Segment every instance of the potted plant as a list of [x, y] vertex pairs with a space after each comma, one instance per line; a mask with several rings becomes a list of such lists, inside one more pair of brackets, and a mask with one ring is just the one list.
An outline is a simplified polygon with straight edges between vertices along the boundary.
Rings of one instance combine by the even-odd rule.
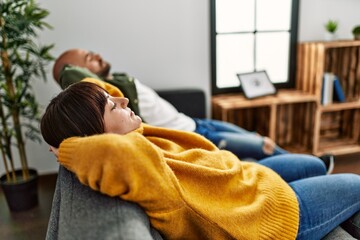
[[358, 25], [354, 27], [352, 31], [353, 35], [354, 35], [354, 39], [356, 40], [360, 40], [360, 25]]
[[325, 25], [326, 33], [326, 40], [331, 41], [331, 40], [335, 40], [336, 38], [336, 31], [338, 28], [338, 22], [333, 20], [329, 20]]
[[[26, 139], [41, 141], [38, 128], [39, 116], [39, 108], [30, 82], [35, 78], [39, 78], [46, 79], [45, 67], [53, 58], [49, 52], [54, 45], [47, 45], [41, 46], [35, 42], [38, 35], [38, 31], [47, 28], [52, 28], [43, 20], [49, 13], [32, 0], [0, 0], [0, 64], [0, 149], [4, 165], [5, 172], [0, 179], [0, 183], [11, 211], [18, 211], [25, 210], [37, 205], [37, 171], [29, 168], [26, 154], [25, 143]], [[28, 197], [23, 195], [23, 191], [29, 193]], [[14, 156], [13, 151], [17, 150], [18, 154]], [[34, 187], [30, 190], [27, 190], [27, 186]], [[19, 159], [19, 163], [15, 164], [15, 159]]]

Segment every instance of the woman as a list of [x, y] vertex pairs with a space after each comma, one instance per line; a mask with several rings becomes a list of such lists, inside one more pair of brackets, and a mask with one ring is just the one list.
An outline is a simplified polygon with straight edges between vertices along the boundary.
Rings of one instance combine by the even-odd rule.
[[[150, 218], [152, 225], [160, 231], [166, 239], [233, 239], [320, 239], [338, 225], [360, 209], [360, 176], [351, 174], [331, 175], [325, 176], [325, 169], [320, 160], [310, 156], [302, 168], [294, 161], [282, 161], [280, 156], [261, 161], [266, 167], [256, 163], [242, 162], [234, 155], [227, 151], [220, 150], [209, 141], [197, 134], [153, 127], [141, 123], [141, 119], [127, 107], [128, 100], [122, 97], [118, 90], [102, 82], [87, 79], [103, 87], [101, 88], [92, 83], [83, 82], [72, 85], [51, 101], [41, 121], [41, 130], [46, 143], [60, 150], [56, 154], [60, 163], [76, 174], [81, 182], [100, 192], [138, 203], [146, 212]], [[286, 176], [287, 170], [296, 171], [295, 176]], [[339, 203], [338, 198], [349, 195]], [[279, 175], [270, 169], [278, 170]], [[310, 171], [314, 177], [308, 177]]]

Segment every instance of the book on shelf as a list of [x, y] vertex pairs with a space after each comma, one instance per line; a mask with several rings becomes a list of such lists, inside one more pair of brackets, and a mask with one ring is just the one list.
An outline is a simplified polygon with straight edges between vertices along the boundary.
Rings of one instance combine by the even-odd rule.
[[321, 104], [323, 105], [327, 105], [332, 103], [333, 101], [334, 77], [335, 75], [331, 73], [327, 72], [325, 72], [323, 77], [322, 92]]
[[334, 98], [332, 98], [336, 101], [341, 102], [345, 102], [346, 99], [345, 96], [343, 89], [340, 83], [339, 79], [335, 74], [334, 77], [335, 75], [334, 82], [334, 90], [333, 94]]
[[326, 72], [323, 77], [322, 94], [321, 104], [323, 105], [327, 105], [333, 103], [333, 101], [341, 102], [345, 102], [345, 96], [338, 77], [332, 73]]

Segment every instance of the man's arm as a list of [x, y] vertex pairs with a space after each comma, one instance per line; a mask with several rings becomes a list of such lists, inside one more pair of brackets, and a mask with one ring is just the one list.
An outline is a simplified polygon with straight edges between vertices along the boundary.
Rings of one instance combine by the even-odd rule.
[[62, 70], [59, 75], [59, 83], [63, 90], [64, 89], [74, 83], [80, 82], [82, 80], [86, 78], [96, 79], [100, 82], [106, 82], [114, 86], [119, 91], [121, 91], [121, 96], [125, 96], [130, 100], [128, 105], [137, 115], [141, 115], [139, 109], [137, 91], [134, 81], [134, 78], [127, 76], [129, 75], [116, 73], [113, 76], [115, 77], [111, 80], [102, 79], [98, 76], [86, 68], [70, 65], [66, 65]]
[[59, 79], [59, 83], [62, 89], [64, 89], [70, 85], [74, 83], [75, 83], [79, 82], [85, 78], [92, 78], [96, 79], [101, 80], [97, 75], [89, 71], [88, 69], [70, 65], [66, 65], [62, 71], [60, 72]]

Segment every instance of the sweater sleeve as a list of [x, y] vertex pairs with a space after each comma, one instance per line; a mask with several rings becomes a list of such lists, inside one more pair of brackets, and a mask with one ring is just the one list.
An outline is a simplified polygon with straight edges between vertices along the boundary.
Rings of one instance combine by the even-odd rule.
[[[145, 210], [162, 211], [169, 211], [180, 206], [174, 199], [179, 199], [174, 183], [175, 179], [166, 170], [168, 167], [165, 163], [160, 151], [142, 135], [136, 132], [132, 132], [126, 135], [108, 134], [95, 135], [88, 137], [75, 137], [67, 139], [61, 143], [59, 151], [59, 162], [77, 175], [81, 183], [89, 186], [95, 190], [111, 196], [118, 196], [125, 200], [133, 201], [139, 203]], [[159, 205], [159, 201], [163, 203]]]

